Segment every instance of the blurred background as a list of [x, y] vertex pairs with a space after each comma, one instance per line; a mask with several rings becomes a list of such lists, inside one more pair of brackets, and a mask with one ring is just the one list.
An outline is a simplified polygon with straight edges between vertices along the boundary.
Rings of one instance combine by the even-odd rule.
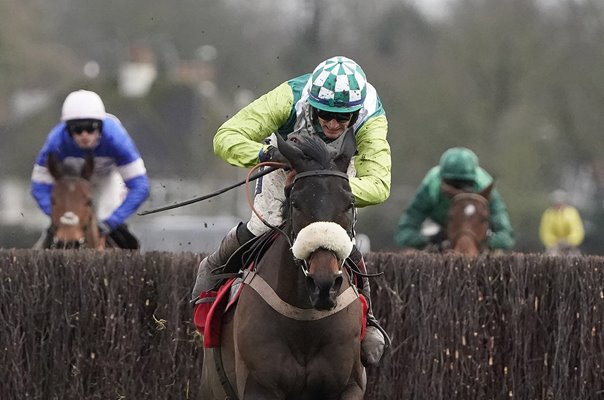
[[[288, 79], [310, 71], [327, 56], [346, 55], [359, 63], [379, 93], [389, 120], [389, 137], [393, 158], [392, 193], [384, 204], [360, 210], [357, 230], [366, 234], [373, 251], [397, 249], [391, 237], [401, 213], [428, 169], [437, 163], [442, 152], [452, 146], [467, 146], [478, 154], [481, 163], [496, 179], [496, 184], [507, 204], [517, 239], [516, 251], [534, 252], [543, 250], [538, 237], [539, 220], [553, 189], [564, 188], [585, 220], [586, 238], [581, 250], [591, 254], [604, 254], [604, 156], [602, 152], [604, 93], [604, 2], [597, 0], [381, 0], [375, 3], [364, 0], [253, 0], [142, 1], [104, 2], [85, 0], [1, 0], [0, 13], [0, 247], [30, 247], [49, 222], [29, 196], [29, 180], [34, 160], [50, 129], [58, 122], [63, 99], [70, 91], [83, 88], [99, 92], [108, 111], [118, 116], [134, 139], [144, 159], [152, 182], [151, 196], [141, 210], [204, 195], [244, 179], [246, 171], [223, 163], [212, 152], [212, 137], [219, 125], [250, 101]], [[172, 211], [129, 219], [131, 227], [141, 238], [144, 249], [211, 251], [228, 229], [251, 215], [242, 187], [208, 201]]]

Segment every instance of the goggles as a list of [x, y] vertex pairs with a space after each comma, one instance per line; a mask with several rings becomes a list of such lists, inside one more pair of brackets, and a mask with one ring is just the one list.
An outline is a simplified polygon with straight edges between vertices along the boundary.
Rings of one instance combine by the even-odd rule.
[[74, 135], [78, 135], [85, 131], [91, 133], [102, 128], [102, 121], [96, 120], [74, 120], [76, 121], [71, 121], [67, 123], [67, 128], [70, 134]]
[[348, 112], [350, 113], [340, 113], [330, 112], [318, 109], [315, 109], [317, 117], [326, 121], [330, 121], [334, 119], [339, 123], [348, 122], [350, 121], [354, 113]]

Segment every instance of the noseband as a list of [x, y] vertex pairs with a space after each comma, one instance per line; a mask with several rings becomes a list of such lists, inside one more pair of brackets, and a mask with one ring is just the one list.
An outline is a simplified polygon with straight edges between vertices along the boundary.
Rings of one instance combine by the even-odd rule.
[[[76, 226], [80, 223], [80, 219], [78, 215], [72, 211], [67, 211], [59, 217], [59, 226], [53, 222], [49, 230], [52, 234], [54, 236], [50, 245], [50, 249], [54, 249], [67, 248], [67, 245], [73, 243], [73, 248], [77, 249], [84, 246], [86, 243], [86, 239], [88, 231], [92, 222], [94, 211], [91, 204], [87, 204], [86, 206], [89, 211], [89, 217], [81, 227], [83, 233], [82, 237], [74, 241], [70, 241], [64, 242], [60, 240], [55, 236], [61, 225], [62, 226]], [[63, 247], [59, 245], [63, 243]], [[73, 177], [68, 179], [74, 179]]]
[[[291, 192], [295, 186], [296, 182], [305, 178], [321, 176], [332, 176], [342, 178], [349, 182], [349, 176], [345, 173], [339, 171], [325, 170], [314, 170], [312, 171], [308, 171], [296, 174], [290, 187], [289, 213], [287, 220], [290, 227], [289, 235], [282, 232], [286, 237], [291, 248], [296, 239], [296, 235], [293, 231], [293, 224], [291, 212], [292, 208]], [[296, 262], [300, 267], [305, 277], [309, 277], [309, 267], [307, 259], [296, 259]], [[347, 233], [350, 238], [354, 237], [354, 224], [356, 221], [356, 208], [353, 206], [353, 225]], [[341, 260], [340, 271], [342, 268], [345, 260]]]

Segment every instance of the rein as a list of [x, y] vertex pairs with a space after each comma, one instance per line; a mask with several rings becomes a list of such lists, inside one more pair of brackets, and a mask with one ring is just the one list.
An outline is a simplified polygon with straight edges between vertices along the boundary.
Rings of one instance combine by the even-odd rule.
[[[214, 197], [234, 188], [241, 185], [245, 184], [284, 166], [285, 164], [270, 162], [264, 162], [266, 163], [261, 163], [254, 167], [247, 176], [245, 180], [226, 187], [210, 194], [198, 197], [185, 201], [161, 207], [155, 209], [147, 210], [137, 213], [137, 215], [143, 216], [188, 205], [208, 199]], [[253, 176], [251, 176], [251, 171], [252, 171], [263, 165], [271, 165], [272, 167], [260, 172]]]

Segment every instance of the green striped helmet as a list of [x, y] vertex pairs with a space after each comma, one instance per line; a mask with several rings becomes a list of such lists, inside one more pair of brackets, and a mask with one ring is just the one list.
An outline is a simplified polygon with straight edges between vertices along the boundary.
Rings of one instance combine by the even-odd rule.
[[318, 109], [330, 112], [337, 112], [344, 113], [357, 111], [363, 107], [363, 103], [366, 97], [367, 89], [366, 75], [358, 64], [351, 59], [341, 56], [337, 56], [328, 59], [317, 66], [313, 72], [311, 78], [311, 85], [309, 91], [309, 101], [310, 105]]

